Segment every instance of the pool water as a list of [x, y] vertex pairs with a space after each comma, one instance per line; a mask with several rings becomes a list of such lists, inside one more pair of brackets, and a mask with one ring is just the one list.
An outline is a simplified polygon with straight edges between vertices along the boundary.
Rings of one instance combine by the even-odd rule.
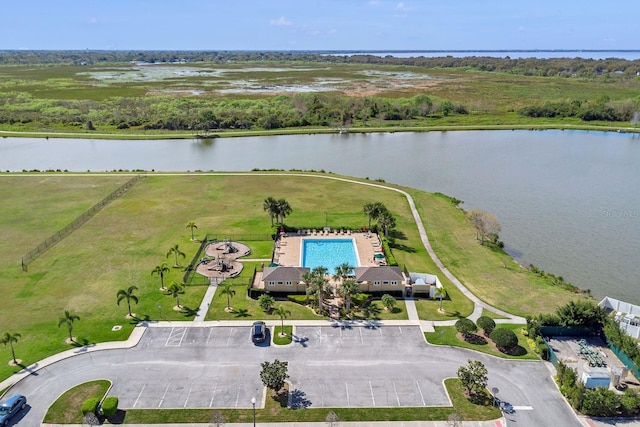
[[336, 267], [344, 263], [354, 267], [359, 266], [358, 258], [356, 252], [356, 248], [353, 239], [303, 239], [303, 244], [301, 245], [302, 253], [302, 266], [313, 269], [320, 266], [327, 268], [329, 274], [333, 274]]

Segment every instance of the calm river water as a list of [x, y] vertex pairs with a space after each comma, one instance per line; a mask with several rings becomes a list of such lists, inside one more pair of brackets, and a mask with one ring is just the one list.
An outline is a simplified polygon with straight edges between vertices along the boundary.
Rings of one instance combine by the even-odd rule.
[[72, 171], [108, 171], [120, 169], [138, 169], [162, 171], [212, 170], [219, 171], [244, 171], [256, 168], [324, 170], [357, 177], [382, 178], [390, 182], [434, 192], [441, 192], [463, 200], [465, 209], [479, 208], [495, 214], [502, 224], [501, 238], [512, 255], [525, 266], [530, 263], [564, 278], [582, 288], [590, 288], [597, 297], [608, 295], [640, 305], [640, 139], [629, 134], [574, 131], [470, 131], [450, 132], [284, 136], [218, 139], [207, 141], [185, 140], [129, 141], [2, 138], [0, 142], [0, 170], [65, 169]]

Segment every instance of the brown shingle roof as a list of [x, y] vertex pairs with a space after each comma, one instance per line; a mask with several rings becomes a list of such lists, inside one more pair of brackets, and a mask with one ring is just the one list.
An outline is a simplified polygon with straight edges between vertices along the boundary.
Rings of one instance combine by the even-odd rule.
[[267, 282], [272, 281], [276, 282], [279, 281], [285, 281], [300, 282], [303, 274], [310, 272], [310, 268], [302, 267], [291, 267], [279, 266], [277, 267], [265, 267], [263, 271], [263, 282]]
[[377, 267], [358, 267], [354, 269], [355, 276], [357, 282], [389, 281], [403, 281], [404, 277], [399, 267], [379, 266]]

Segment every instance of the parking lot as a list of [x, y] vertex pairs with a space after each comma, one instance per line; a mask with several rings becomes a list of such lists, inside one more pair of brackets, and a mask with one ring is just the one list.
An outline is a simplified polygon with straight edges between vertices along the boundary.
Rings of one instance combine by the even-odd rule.
[[[293, 390], [293, 407], [394, 407], [437, 406], [450, 404], [439, 375], [420, 375], [420, 347], [425, 347], [418, 328], [410, 326], [381, 328], [360, 327], [298, 327], [294, 332], [296, 341], [289, 346], [281, 347], [266, 343], [255, 346], [250, 340], [248, 327], [150, 328], [134, 352], [151, 351], [153, 355], [143, 368], [126, 369], [122, 381], [116, 380], [110, 394], [119, 397], [122, 408], [251, 408], [251, 398], [263, 399], [263, 388], [259, 376], [260, 362], [277, 358], [289, 361], [289, 372]], [[198, 361], [189, 361], [182, 365], [175, 365], [166, 373], [167, 363], [155, 363], [159, 358], [186, 359], [195, 357]], [[416, 355], [398, 359], [398, 354], [410, 352]]]

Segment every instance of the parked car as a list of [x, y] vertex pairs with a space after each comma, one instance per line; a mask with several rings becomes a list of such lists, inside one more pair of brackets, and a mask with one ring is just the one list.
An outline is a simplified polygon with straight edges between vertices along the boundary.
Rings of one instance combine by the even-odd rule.
[[265, 322], [261, 321], [257, 321], [252, 324], [251, 336], [253, 343], [261, 343], [265, 341], [266, 337], [266, 330], [267, 330]]
[[9, 422], [18, 412], [26, 407], [27, 400], [25, 396], [21, 395], [14, 395], [5, 400], [0, 403], [0, 426], [7, 426]]

